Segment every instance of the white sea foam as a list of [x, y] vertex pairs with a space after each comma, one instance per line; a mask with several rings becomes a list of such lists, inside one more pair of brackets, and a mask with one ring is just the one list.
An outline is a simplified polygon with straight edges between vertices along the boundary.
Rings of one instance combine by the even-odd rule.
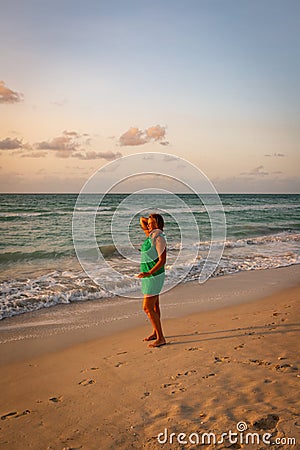
[[[120, 259], [111, 257], [110, 262], [111, 267], [122, 271], [124, 275], [122, 280], [117, 281], [113, 271], [109, 267], [100, 269], [95, 278], [100, 285], [95, 284], [84, 272], [70, 270], [57, 270], [51, 271], [37, 277], [22, 279], [9, 279], [3, 282], [1, 286], [0, 318], [3, 318], [55, 305], [81, 301], [106, 299], [113, 296], [109, 291], [109, 286], [113, 287], [113, 291], [117, 294], [130, 297], [130, 293], [140, 289], [140, 281], [134, 278], [134, 274], [138, 271], [138, 266], [123, 258], [120, 265]], [[231, 240], [226, 242], [225, 251], [217, 269], [213, 276], [219, 276], [247, 270], [257, 270], [282, 267], [300, 263], [300, 250], [299, 246], [300, 234], [292, 233], [281, 233], [276, 235], [258, 237], [249, 239]], [[176, 271], [172, 265], [177, 257], [179, 250], [178, 245], [174, 245], [169, 251], [169, 259], [166, 268], [166, 286], [172, 285], [189, 266], [190, 270], [184, 282], [197, 279], [203, 267], [209, 246], [208, 242], [199, 243], [199, 253], [196, 259], [190, 259], [187, 251], [185, 257], [176, 263]], [[111, 256], [114, 248], [107, 248]]]

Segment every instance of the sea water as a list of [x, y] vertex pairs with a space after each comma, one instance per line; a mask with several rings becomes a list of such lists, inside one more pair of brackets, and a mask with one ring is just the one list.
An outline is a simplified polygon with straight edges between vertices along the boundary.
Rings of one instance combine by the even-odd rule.
[[[119, 295], [130, 297], [132, 292], [140, 288], [140, 281], [133, 276], [139, 272], [138, 251], [145, 237], [139, 225], [139, 215], [162, 209], [157, 205], [165, 204], [165, 233], [167, 238], [168, 254], [166, 269], [166, 283], [170, 284], [189, 266], [184, 282], [197, 279], [208, 254], [211, 237], [211, 227], [206, 207], [195, 194], [177, 194], [182, 201], [178, 203], [169, 194], [137, 194], [133, 203], [125, 202], [129, 194], [106, 194], [97, 210], [95, 224], [97, 245], [107, 265], [99, 264], [99, 273], [96, 282], [87, 275], [77, 260], [72, 234], [72, 218], [78, 194], [0, 194], [0, 266], [1, 272], [0, 319], [55, 305], [88, 300], [99, 301]], [[226, 239], [223, 255], [212, 276], [220, 276], [247, 270], [256, 270], [281, 267], [300, 263], [300, 194], [220, 194], [226, 219]], [[119, 212], [124, 213], [126, 208], [126, 217], [131, 217], [127, 227], [131, 245], [124, 249], [116, 246], [111, 230], [112, 219]], [[86, 195], [86, 202], [80, 213], [84, 218], [99, 200], [97, 194]], [[123, 275], [122, 282], [116, 285], [112, 268]], [[196, 239], [190, 213], [195, 218], [200, 234]], [[177, 260], [183, 245], [183, 234], [185, 238], [185, 259]], [[176, 263], [176, 270], [170, 271]], [[142, 214], [135, 214], [138, 209]]]

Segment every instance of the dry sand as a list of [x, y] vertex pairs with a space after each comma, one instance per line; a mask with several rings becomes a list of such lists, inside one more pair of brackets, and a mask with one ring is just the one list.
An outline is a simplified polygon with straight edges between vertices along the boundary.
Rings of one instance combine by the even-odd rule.
[[[168, 449], [198, 448], [295, 449], [300, 447], [299, 376], [299, 308], [300, 286], [294, 286], [251, 302], [162, 321], [168, 344], [158, 349], [150, 349], [141, 339], [151, 331], [149, 324], [53, 352], [47, 347], [44, 354], [28, 358], [25, 352], [23, 361], [7, 363], [0, 368], [1, 395], [0, 448], [5, 449], [46, 449]], [[217, 440], [226, 432], [236, 433], [238, 422], [244, 422], [248, 430], [238, 433], [239, 442], [235, 443], [226, 436], [223, 443], [209, 443], [204, 433], [214, 433]], [[248, 440], [255, 439], [255, 444], [242, 442], [247, 433], [257, 433]], [[262, 441], [263, 435], [266, 441], [280, 440], [279, 444], [271, 445]], [[286, 441], [291, 438], [297, 439], [298, 446]], [[205, 446], [195, 444], [203, 438]], [[158, 434], [162, 443], [167, 435], [167, 444], [159, 443]], [[185, 285], [186, 293], [191, 287]]]

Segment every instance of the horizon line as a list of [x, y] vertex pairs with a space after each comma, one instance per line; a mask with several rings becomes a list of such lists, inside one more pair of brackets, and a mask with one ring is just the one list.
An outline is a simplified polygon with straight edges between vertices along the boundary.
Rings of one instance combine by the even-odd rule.
[[[217, 192], [217, 194], [226, 195], [300, 195], [300, 192], [240, 192]], [[80, 192], [0, 192], [0, 195], [80, 195]], [[183, 195], [187, 195], [206, 194], [215, 195], [214, 193], [200, 192], [202, 193], [186, 192], [172, 192], [168, 193], [155, 192], [151, 193], [146, 193], [142, 194], [138, 193], [140, 195], [154, 195], [152, 194], [161, 195], [165, 195], [172, 194], [176, 195], [178, 194]], [[130, 195], [136, 192], [87, 192], [83, 195], [109, 195], [107, 194], [113, 195], [126, 194]]]

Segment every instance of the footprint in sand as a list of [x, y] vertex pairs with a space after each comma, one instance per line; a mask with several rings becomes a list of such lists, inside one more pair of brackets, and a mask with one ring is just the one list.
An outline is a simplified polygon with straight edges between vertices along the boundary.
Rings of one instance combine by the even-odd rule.
[[289, 372], [298, 371], [298, 367], [291, 364], [286, 363], [284, 364], [276, 364], [274, 368], [274, 370], [281, 372]]
[[244, 348], [244, 345], [246, 344], [241, 344], [233, 348], [236, 350], [243, 348]]
[[249, 362], [253, 364], [255, 364], [261, 366], [261, 365], [270, 366], [271, 364], [271, 362], [262, 360], [254, 359], [249, 359]]
[[79, 372], [81, 373], [85, 373], [89, 370], [99, 370], [99, 367], [92, 367], [88, 369], [83, 369]]
[[1, 420], [5, 420], [11, 418], [18, 418], [31, 413], [31, 411], [27, 409], [22, 412], [18, 414], [16, 411], [8, 413], [2, 416], [1, 415]]
[[182, 375], [186, 376], [191, 375], [197, 372], [196, 370], [190, 370], [188, 371], [187, 371]]
[[199, 347], [191, 347], [184, 350], [188, 351], [192, 351], [203, 350], [203, 348]]
[[143, 399], [149, 396], [150, 394], [151, 393], [147, 391], [145, 392], [144, 392], [143, 396], [140, 398]]
[[86, 386], [91, 385], [96, 383], [95, 380], [91, 379], [85, 379], [81, 381], [77, 384], [84, 386]]
[[262, 417], [264, 418], [259, 419], [253, 423], [253, 427], [258, 430], [271, 430], [275, 428], [279, 420], [279, 416], [272, 414], [268, 414], [267, 417]]
[[207, 378], [217, 375], [215, 373], [211, 373], [209, 374], [201, 377], [204, 379], [208, 379]]
[[61, 402], [63, 397], [61, 396], [59, 397], [55, 397], [49, 398], [49, 402], [50, 401], [54, 403], [56, 403]]
[[225, 362], [225, 361], [229, 363], [230, 362], [230, 358], [227, 356], [223, 356], [225, 357], [217, 357], [213, 358], [215, 359], [214, 363], [218, 363]]
[[190, 371], [186, 371], [185, 373], [178, 373], [177, 375], [173, 376], [170, 377], [172, 378], [170, 379], [175, 380], [183, 376], [188, 376], [193, 374], [197, 372], [196, 370], [188, 370]]
[[115, 367], [120, 367], [125, 363], [121, 362], [117, 362], [119, 363], [115, 364]]
[[183, 387], [179, 387], [177, 390], [173, 390], [172, 389], [171, 394], [175, 394], [179, 392], [184, 392], [187, 390]]
[[11, 412], [1, 416], [1, 420], [5, 420], [16, 416], [17, 415], [17, 411], [13, 411], [15, 412]]
[[161, 388], [172, 388], [171, 392], [169, 393], [174, 394], [175, 394], [179, 392], [183, 392], [186, 391], [186, 388], [181, 385], [183, 384], [179, 383], [166, 383], [162, 385]]

